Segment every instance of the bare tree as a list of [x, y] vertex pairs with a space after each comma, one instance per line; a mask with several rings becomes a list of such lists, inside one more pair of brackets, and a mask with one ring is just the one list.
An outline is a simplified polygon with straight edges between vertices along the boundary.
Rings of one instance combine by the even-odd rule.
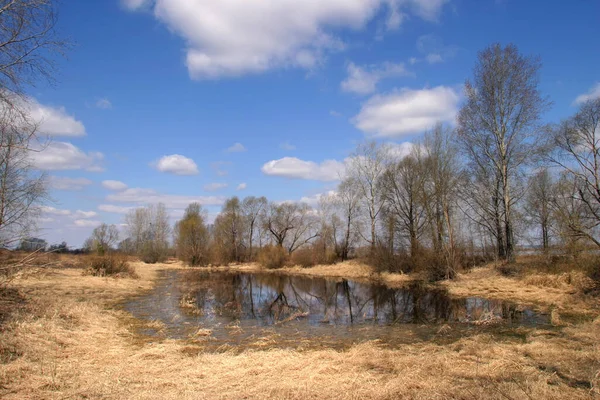
[[281, 247], [285, 247], [290, 255], [298, 248], [319, 236], [318, 224], [318, 220], [308, 205], [303, 203], [287, 203], [277, 204], [273, 203], [269, 206], [265, 222], [265, 227], [271, 234], [277, 246]]
[[245, 245], [244, 241], [245, 227], [245, 219], [242, 210], [242, 205], [238, 197], [232, 197], [225, 202], [221, 212], [214, 221], [214, 234], [215, 250], [219, 252], [221, 262], [228, 263], [233, 261], [238, 262], [242, 261]]
[[420, 247], [420, 241], [427, 223], [422, 191], [425, 175], [423, 170], [419, 168], [418, 159], [413, 155], [409, 155], [391, 166], [383, 173], [379, 181], [379, 190], [386, 206], [386, 215], [392, 216], [399, 232], [408, 242], [411, 255], [416, 255]]
[[547, 252], [550, 242], [550, 232], [552, 221], [552, 208], [554, 184], [548, 169], [543, 168], [529, 178], [527, 186], [528, 188], [526, 198], [525, 211], [532, 223], [538, 226], [540, 230], [542, 249]]
[[[571, 201], [579, 203], [579, 207], [572, 207], [580, 210], [577, 220], [571, 219], [568, 225], [574, 234], [589, 239], [600, 247], [600, 241], [596, 233], [596, 227], [600, 225], [600, 98], [585, 102], [575, 115], [562, 123], [553, 136], [554, 152], [550, 154], [550, 161], [559, 166], [564, 170], [568, 179], [573, 182], [575, 191], [571, 196]], [[558, 209], [559, 214], [568, 211]]]
[[24, 88], [33, 85], [42, 78], [51, 81], [54, 76], [54, 58], [68, 47], [67, 42], [59, 38], [54, 29], [56, 19], [55, 2], [50, 0], [0, 0], [0, 185], [0, 231], [1, 245], [5, 246], [16, 241], [35, 227], [35, 217], [39, 214], [40, 206], [47, 198], [45, 175], [33, 171], [28, 153], [32, 150], [37, 131], [36, 122], [31, 121]]
[[127, 226], [127, 232], [137, 255], [141, 257], [144, 262], [153, 263], [166, 260], [169, 247], [169, 238], [171, 231], [168, 219], [168, 214], [164, 204], [158, 203], [132, 210], [131, 209], [125, 217], [125, 222]]
[[423, 200], [427, 211], [432, 229], [432, 240], [437, 251], [443, 251], [449, 271], [445, 274], [449, 279], [451, 272], [457, 267], [456, 242], [456, 236], [453, 222], [458, 194], [458, 188], [461, 182], [460, 165], [455, 137], [455, 132], [441, 125], [437, 125], [432, 131], [425, 134], [423, 145], [416, 147], [418, 157], [424, 165], [423, 167], [426, 175], [423, 190], [424, 196]]
[[119, 237], [119, 232], [117, 228], [114, 224], [108, 225], [104, 223], [94, 229], [87, 245], [89, 247], [88, 250], [95, 251], [99, 254], [102, 255], [110, 251], [113, 247], [118, 241]]
[[360, 191], [362, 198], [362, 210], [367, 213], [370, 230], [370, 235], [364, 238], [370, 245], [372, 250], [376, 246], [377, 240], [377, 223], [378, 217], [383, 207], [383, 201], [378, 189], [378, 181], [380, 177], [385, 171], [390, 158], [390, 154], [389, 147], [385, 145], [379, 145], [375, 142], [368, 142], [359, 145], [355, 153], [351, 156], [347, 170], [347, 175], [353, 180]]
[[57, 54], [62, 55], [69, 46], [68, 42], [60, 37], [55, 29], [56, 21], [56, 1], [50, 0], [0, 0], [0, 91], [1, 101], [12, 104], [14, 98], [10, 93], [22, 94], [25, 86], [32, 85], [39, 81], [40, 77], [52, 82], [56, 71], [54, 58]]
[[521, 55], [513, 44], [503, 47], [497, 43], [480, 52], [473, 74], [473, 81], [466, 80], [465, 89], [467, 99], [460, 111], [458, 119], [458, 133], [463, 146], [473, 149], [466, 154], [477, 164], [491, 166], [499, 183], [503, 213], [503, 226], [506, 245], [504, 258], [511, 261], [514, 257], [514, 236], [511, 210], [518, 197], [512, 190], [514, 183], [522, 171], [522, 167], [534, 159], [539, 143], [538, 136], [541, 131], [539, 122], [541, 115], [549, 106], [549, 102], [540, 93], [538, 89], [540, 61], [536, 58]]
[[338, 185], [338, 191], [334, 198], [335, 203], [338, 211], [342, 227], [342, 237], [339, 243], [337, 251], [338, 255], [343, 261], [348, 259], [352, 246], [356, 243], [359, 229], [357, 220], [360, 212], [360, 203], [361, 197], [360, 188], [356, 181], [351, 178], [347, 178]]
[[208, 250], [209, 242], [209, 234], [206, 225], [206, 213], [198, 203], [192, 203], [186, 208], [185, 213], [182, 219], [176, 223], [174, 230], [174, 240], [177, 250], [178, 257], [192, 266], [205, 265], [209, 262]]
[[244, 198], [242, 205], [242, 211], [244, 215], [247, 226], [248, 233], [248, 253], [250, 258], [252, 259], [254, 255], [254, 240], [256, 231], [261, 228], [259, 223], [261, 216], [265, 213], [269, 203], [265, 197], [255, 197], [253, 196]]
[[30, 137], [35, 131], [35, 127], [22, 118], [20, 111], [0, 107], [0, 245], [6, 246], [19, 240], [35, 227], [35, 217], [40, 213], [40, 207], [47, 198], [46, 174], [37, 172], [33, 168], [29, 154], [29, 145]]

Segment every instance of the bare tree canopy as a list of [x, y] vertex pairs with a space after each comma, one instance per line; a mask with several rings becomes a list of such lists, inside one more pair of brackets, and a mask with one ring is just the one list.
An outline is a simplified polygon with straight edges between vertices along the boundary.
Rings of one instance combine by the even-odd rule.
[[[596, 229], [600, 224], [600, 98], [583, 103], [577, 113], [572, 117], [563, 122], [555, 131], [553, 137], [554, 152], [550, 153], [550, 161], [561, 168], [571, 182], [572, 189], [568, 203], [572, 205], [571, 210], [579, 210], [579, 214], [576, 219], [571, 213], [563, 214], [563, 221], [569, 221], [568, 225], [573, 235], [587, 238], [600, 247], [600, 240], [597, 236]], [[563, 187], [569, 184], [563, 182]], [[579, 203], [578, 207], [572, 202]]]
[[505, 250], [501, 257], [512, 260], [514, 256], [514, 236], [511, 210], [519, 194], [514, 193], [516, 181], [520, 178], [523, 166], [534, 159], [539, 149], [539, 136], [542, 131], [540, 123], [541, 114], [549, 107], [549, 101], [541, 95], [538, 88], [541, 63], [538, 58], [521, 55], [516, 46], [493, 44], [479, 53], [478, 60], [473, 72], [473, 81], [467, 80], [465, 87], [466, 101], [458, 115], [458, 131], [462, 146], [475, 172], [482, 169], [492, 172], [494, 179], [488, 188], [491, 197], [495, 195], [494, 188], [497, 182], [502, 209]]
[[33, 85], [41, 78], [53, 82], [55, 75], [55, 55], [63, 55], [69, 45], [67, 41], [61, 38], [55, 30], [56, 20], [56, 0], [0, 0], [0, 86], [1, 92], [22, 93], [26, 85]]
[[198, 203], [192, 203], [186, 208], [184, 216], [181, 220], [176, 223], [174, 230], [174, 240], [176, 247], [178, 257], [192, 266], [204, 265], [208, 264], [209, 258], [208, 250], [209, 242], [209, 234], [206, 225], [206, 213]]

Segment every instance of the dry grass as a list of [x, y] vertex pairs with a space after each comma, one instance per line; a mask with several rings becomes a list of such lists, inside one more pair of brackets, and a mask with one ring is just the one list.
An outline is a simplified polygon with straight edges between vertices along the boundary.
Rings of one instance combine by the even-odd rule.
[[[0, 364], [0, 397], [7, 399], [63, 399], [67, 398], [154, 399], [401, 399], [589, 399], [600, 396], [600, 317], [590, 322], [548, 330], [517, 329], [515, 337], [501, 340], [488, 334], [477, 334], [448, 344], [422, 343], [392, 349], [376, 342], [358, 344], [345, 351], [327, 350], [296, 351], [281, 349], [212, 353], [201, 352], [201, 343], [211, 331], [201, 331], [196, 341], [158, 340], [151, 343], [138, 340], [131, 325], [135, 323], [126, 313], [112, 308], [116, 302], [152, 287], [156, 272], [160, 268], [181, 268], [180, 264], [136, 266], [140, 280], [81, 276], [81, 270], [51, 270], [39, 275], [16, 281], [15, 286], [28, 300], [27, 309], [4, 325], [0, 333], [2, 352], [14, 355]], [[460, 292], [484, 283], [483, 275], [488, 274], [492, 284], [479, 290], [483, 293], [497, 285], [507, 294], [536, 286], [497, 276], [484, 269], [479, 275], [461, 277], [455, 288], [449, 283], [450, 290]], [[315, 275], [334, 276], [351, 265], [337, 265], [339, 269], [315, 267]], [[568, 293], [561, 289], [554, 289], [553, 300], [568, 307]]]

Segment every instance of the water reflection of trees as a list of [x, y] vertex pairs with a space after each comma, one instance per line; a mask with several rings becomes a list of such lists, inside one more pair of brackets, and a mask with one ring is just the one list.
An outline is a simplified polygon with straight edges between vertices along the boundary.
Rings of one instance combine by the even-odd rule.
[[307, 277], [266, 274], [203, 273], [187, 276], [185, 280], [197, 302], [197, 306], [205, 317], [215, 316], [236, 319], [255, 319], [264, 324], [271, 324], [285, 320], [296, 315], [306, 316], [311, 323], [347, 324], [368, 322], [380, 324], [385, 323], [423, 323], [476, 320], [488, 315], [509, 319], [519, 318], [520, 314], [514, 306], [481, 299], [451, 299], [446, 291], [438, 289], [428, 289], [418, 285], [402, 289], [392, 289], [383, 285], [362, 283], [345, 280], [329, 280]]

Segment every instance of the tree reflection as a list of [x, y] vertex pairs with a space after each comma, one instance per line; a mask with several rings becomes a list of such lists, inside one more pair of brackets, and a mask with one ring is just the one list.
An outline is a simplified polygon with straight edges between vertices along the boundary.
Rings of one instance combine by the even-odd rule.
[[194, 298], [203, 318], [216, 317], [233, 320], [254, 319], [264, 326], [290, 320], [298, 316], [307, 317], [310, 324], [323, 324], [346, 325], [369, 322], [376, 324], [409, 323], [428, 323], [473, 321], [490, 314], [510, 321], [523, 317], [513, 305], [481, 299], [451, 299], [445, 290], [428, 288], [417, 284], [401, 289], [392, 289], [383, 285], [349, 281], [345, 279], [335, 280], [273, 274], [218, 273], [190, 273], [184, 279], [186, 287]]

